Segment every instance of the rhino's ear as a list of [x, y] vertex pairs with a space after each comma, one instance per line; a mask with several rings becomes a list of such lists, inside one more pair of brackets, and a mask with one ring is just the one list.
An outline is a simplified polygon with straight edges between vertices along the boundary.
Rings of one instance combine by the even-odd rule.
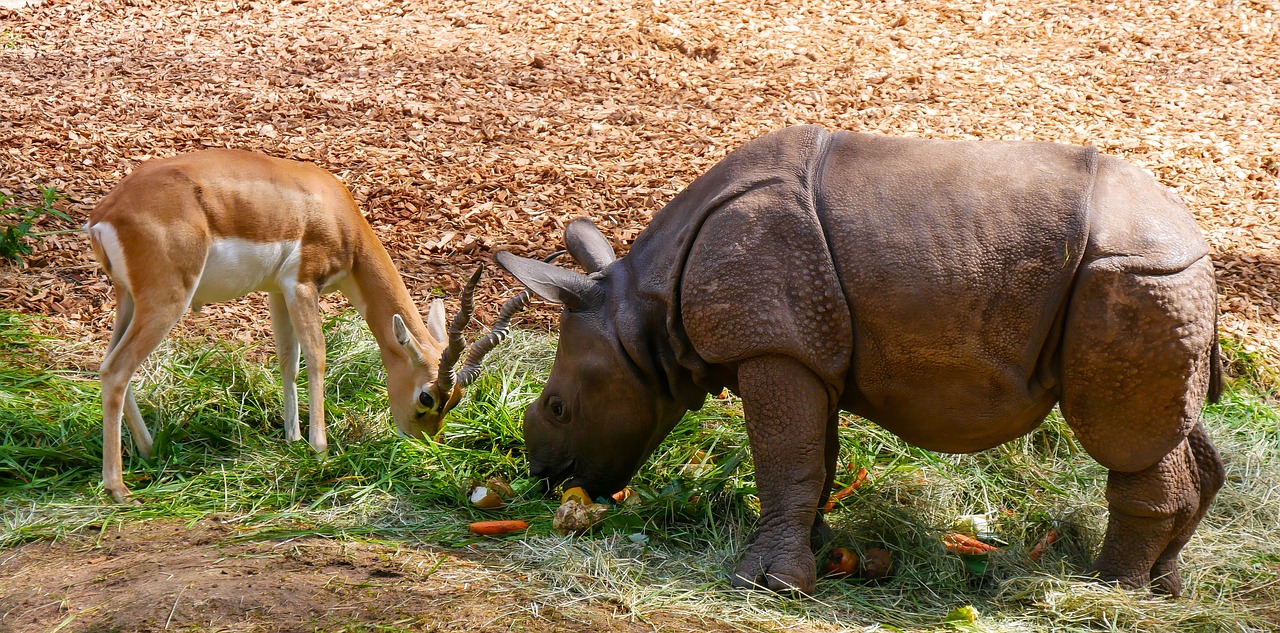
[[596, 309], [603, 303], [604, 293], [599, 283], [585, 275], [558, 267], [548, 263], [515, 255], [507, 251], [500, 251], [495, 254], [495, 261], [504, 269], [520, 280], [530, 291], [548, 301], [563, 304], [573, 311], [590, 311]]
[[603, 269], [615, 260], [615, 253], [610, 243], [589, 218], [583, 217], [572, 221], [566, 226], [565, 233], [566, 246], [570, 256], [591, 274]]

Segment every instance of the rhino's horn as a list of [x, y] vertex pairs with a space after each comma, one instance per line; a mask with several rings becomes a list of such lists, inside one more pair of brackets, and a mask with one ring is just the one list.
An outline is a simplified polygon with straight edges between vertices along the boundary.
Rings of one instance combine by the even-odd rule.
[[531, 292], [548, 301], [562, 304], [574, 311], [588, 311], [597, 307], [603, 302], [604, 296], [603, 290], [598, 282], [585, 275], [564, 269], [548, 263], [515, 255], [507, 251], [499, 251], [495, 256], [495, 261], [504, 269], [521, 281]]
[[610, 243], [589, 218], [584, 217], [573, 220], [566, 226], [565, 233], [566, 248], [573, 259], [589, 273], [596, 272], [603, 269], [615, 260], [615, 253]]

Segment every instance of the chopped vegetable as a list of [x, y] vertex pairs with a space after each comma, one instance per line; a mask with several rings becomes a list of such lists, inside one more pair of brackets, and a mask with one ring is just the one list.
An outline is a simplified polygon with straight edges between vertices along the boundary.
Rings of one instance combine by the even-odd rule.
[[612, 495], [612, 499], [616, 502], [622, 505], [627, 506], [635, 505], [640, 503], [641, 499], [639, 495], [635, 493], [629, 488], [625, 488]]
[[860, 468], [853, 483], [830, 495], [829, 499], [824, 509], [825, 512], [831, 512], [834, 508], [836, 503], [848, 496], [862, 485], [866, 480], [868, 471], [864, 468]]
[[951, 532], [942, 537], [944, 545], [951, 552], [964, 555], [987, 554], [993, 552], [1000, 552], [1000, 548], [985, 543], [971, 536], [955, 532]]
[[964, 624], [971, 624], [976, 622], [979, 618], [980, 614], [976, 608], [971, 605], [967, 605], [954, 609], [948, 613], [944, 621], [945, 623]]
[[491, 521], [484, 521], [474, 522], [470, 524], [469, 529], [471, 533], [483, 535], [501, 535], [509, 533], [528, 529], [528, 523], [518, 520], [493, 520]]
[[505, 503], [502, 497], [485, 486], [476, 486], [472, 490], [469, 496], [469, 500], [475, 507], [483, 509], [491, 509], [501, 507]]
[[568, 498], [557, 510], [553, 519], [553, 529], [563, 535], [584, 533], [600, 520], [608, 510], [609, 506], [597, 503], [582, 504], [575, 498]]
[[829, 553], [826, 569], [827, 574], [832, 575], [849, 575], [854, 574], [858, 571], [859, 559], [856, 554], [843, 547], [836, 547]]
[[1051, 528], [1037, 543], [1029, 552], [1028, 558], [1033, 561], [1039, 561], [1045, 552], [1059, 537], [1059, 531], [1055, 528]]
[[583, 487], [574, 487], [564, 491], [561, 498], [561, 503], [563, 504], [572, 499], [584, 506], [590, 505], [593, 501]]
[[515, 496], [515, 493], [509, 482], [504, 478], [500, 476], [492, 476], [486, 480], [485, 485], [490, 491], [498, 495], [504, 499], [509, 499]]
[[885, 577], [889, 575], [893, 566], [893, 556], [887, 549], [881, 548], [870, 548], [863, 553], [862, 562], [862, 567], [863, 577], [868, 579], [877, 580]]

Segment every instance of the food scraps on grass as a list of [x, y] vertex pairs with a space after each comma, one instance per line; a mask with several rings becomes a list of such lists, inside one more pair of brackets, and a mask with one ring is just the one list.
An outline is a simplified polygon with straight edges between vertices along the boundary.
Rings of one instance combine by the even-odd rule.
[[484, 521], [474, 522], [469, 525], [469, 532], [481, 535], [503, 535], [511, 532], [520, 531], [528, 529], [528, 523], [518, 520], [493, 520], [491, 521]]
[[824, 512], [828, 513], [832, 511], [837, 503], [857, 490], [866, 480], [868, 474], [866, 468], [859, 468], [853, 483], [830, 495], [828, 502], [824, 508]]
[[641, 502], [640, 496], [632, 491], [630, 488], [624, 488], [611, 496], [614, 501], [620, 505], [629, 506], [637, 504]]
[[825, 572], [829, 575], [843, 576], [858, 573], [859, 563], [859, 558], [856, 554], [845, 548], [841, 547], [836, 547], [829, 553]]
[[514, 490], [506, 479], [500, 476], [492, 476], [487, 479], [485, 483], [489, 490], [498, 495], [504, 499], [509, 499], [515, 496]]
[[590, 505], [593, 501], [583, 487], [573, 487], [564, 491], [561, 498], [561, 503], [563, 504], [570, 500], [574, 500], [584, 506]]
[[483, 509], [492, 509], [502, 507], [508, 498], [514, 497], [514, 492], [509, 483], [503, 478], [499, 476], [494, 476], [487, 479], [484, 484], [474, 485], [469, 492], [468, 497], [473, 506]]
[[1059, 537], [1059, 531], [1055, 528], [1051, 528], [1033, 547], [1028, 554], [1028, 558], [1033, 561], [1039, 561], [1045, 552]]
[[682, 475], [694, 479], [705, 476], [712, 470], [714, 463], [707, 452], [699, 449], [695, 451], [686, 464], [681, 469]]
[[957, 554], [966, 555], [972, 555], [987, 554], [1001, 551], [1000, 548], [985, 543], [971, 536], [955, 532], [944, 534], [942, 538], [943, 543], [947, 550]]
[[893, 565], [893, 555], [886, 549], [877, 547], [868, 549], [863, 552], [862, 561], [862, 576], [867, 579], [878, 580], [886, 577], [891, 573]]
[[491, 490], [486, 486], [479, 485], [472, 488], [469, 497], [471, 504], [476, 507], [482, 509], [493, 509], [503, 506], [505, 502], [503, 498], [495, 492]]
[[578, 534], [583, 534], [602, 518], [608, 509], [607, 505], [589, 502], [585, 505], [576, 498], [567, 498], [557, 510], [553, 518], [553, 529], [561, 535]]

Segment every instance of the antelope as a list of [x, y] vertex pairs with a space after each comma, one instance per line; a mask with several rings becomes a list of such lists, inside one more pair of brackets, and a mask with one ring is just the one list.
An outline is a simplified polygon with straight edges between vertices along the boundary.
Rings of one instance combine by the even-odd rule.
[[464, 388], [479, 375], [480, 360], [504, 338], [510, 317], [531, 298], [526, 292], [508, 301], [490, 333], [471, 347], [462, 370], [453, 370], [465, 347], [462, 331], [471, 317], [473, 292], [483, 270], [477, 269], [462, 292], [462, 306], [447, 331], [443, 300], [433, 299], [424, 324], [391, 258], [362, 215], [348, 190], [335, 176], [314, 165], [240, 150], [212, 149], [142, 163], [95, 206], [85, 227], [95, 256], [111, 279], [117, 296], [116, 319], [100, 371], [103, 415], [103, 479], [105, 491], [117, 502], [128, 503], [133, 498], [122, 477], [121, 419], [123, 415], [139, 454], [150, 459], [153, 443], [130, 386], [132, 375], [189, 308], [197, 312], [204, 304], [235, 299], [256, 291], [268, 292], [270, 320], [282, 374], [285, 440], [301, 440], [296, 383], [300, 352], [307, 356], [309, 412], [308, 442], [321, 455], [327, 450], [324, 404], [325, 345], [318, 301], [321, 294], [339, 290], [364, 318], [379, 348], [386, 372], [389, 407], [399, 434], [427, 440], [439, 433], [443, 418], [461, 399]]

